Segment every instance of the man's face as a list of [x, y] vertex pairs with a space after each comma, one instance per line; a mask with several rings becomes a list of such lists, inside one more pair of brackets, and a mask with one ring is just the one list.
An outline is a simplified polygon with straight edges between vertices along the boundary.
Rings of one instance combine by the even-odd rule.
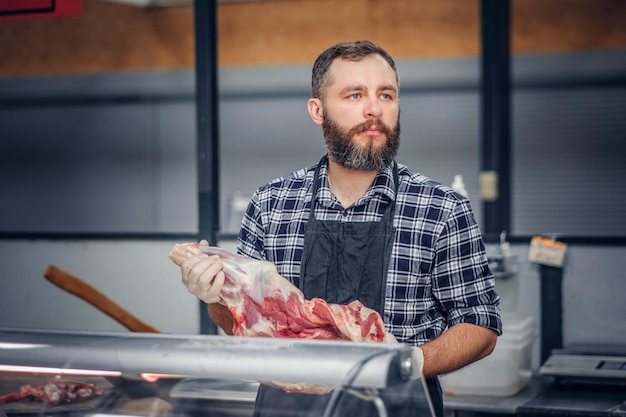
[[384, 59], [376, 54], [357, 62], [338, 59], [333, 62], [330, 69], [331, 79], [325, 91], [323, 103], [323, 120], [322, 124], [328, 153], [330, 159], [348, 168], [379, 171], [391, 162], [397, 154], [400, 133], [398, 89], [394, 71]]

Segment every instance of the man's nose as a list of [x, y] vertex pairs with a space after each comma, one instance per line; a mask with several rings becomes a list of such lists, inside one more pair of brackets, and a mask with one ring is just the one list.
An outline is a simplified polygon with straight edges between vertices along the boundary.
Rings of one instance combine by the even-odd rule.
[[379, 102], [378, 97], [371, 96], [365, 101], [364, 108], [364, 114], [366, 118], [380, 118], [382, 115], [382, 107]]

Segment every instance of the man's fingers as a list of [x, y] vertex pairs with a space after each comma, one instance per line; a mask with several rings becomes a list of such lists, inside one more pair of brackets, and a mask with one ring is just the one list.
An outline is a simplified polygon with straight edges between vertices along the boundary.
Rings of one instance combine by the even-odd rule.
[[224, 283], [225, 276], [222, 270], [223, 264], [219, 256], [215, 255], [209, 256], [205, 254], [199, 254], [185, 260], [181, 266], [183, 282], [189, 292], [208, 304], [218, 302], [220, 293]]
[[186, 259], [182, 266], [183, 276], [183, 280], [186, 285], [194, 285], [203, 286], [206, 288], [215, 275], [222, 269], [222, 263], [219, 257], [215, 255], [213, 256], [207, 256], [202, 254]]
[[219, 271], [215, 276], [211, 285], [206, 294], [204, 298], [208, 304], [218, 302], [221, 291], [225, 280], [225, 275], [223, 271]]

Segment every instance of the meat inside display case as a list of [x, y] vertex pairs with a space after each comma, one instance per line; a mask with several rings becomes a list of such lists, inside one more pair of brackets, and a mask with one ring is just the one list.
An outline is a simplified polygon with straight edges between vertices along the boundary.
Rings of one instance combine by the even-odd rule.
[[0, 410], [7, 415], [33, 416], [72, 415], [115, 416], [206, 416], [211, 417], [252, 416], [258, 389], [261, 384], [277, 387], [297, 399], [304, 393], [327, 398], [324, 409], [311, 415], [297, 400], [289, 413], [267, 413], [277, 417], [316, 415], [326, 417], [344, 415], [346, 404], [364, 403], [371, 416], [398, 416], [397, 406], [409, 394], [412, 405], [403, 415], [419, 417], [434, 415], [424, 379], [416, 372], [409, 345], [403, 344], [202, 335], [177, 335], [134, 333], [114, 333], [9, 329], [0, 329]]

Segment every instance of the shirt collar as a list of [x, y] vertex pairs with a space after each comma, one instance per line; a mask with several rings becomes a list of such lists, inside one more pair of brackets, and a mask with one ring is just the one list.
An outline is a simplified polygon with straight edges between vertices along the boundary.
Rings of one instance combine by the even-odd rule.
[[[361, 201], [366, 201], [378, 195], [392, 202], [396, 197], [396, 185], [394, 182], [393, 168], [398, 165], [393, 161], [380, 171], [375, 178], [373, 183], [364, 196], [356, 202], [357, 205]], [[331, 207], [336, 200], [330, 189], [328, 178], [328, 161], [325, 157], [320, 166], [319, 177], [319, 186], [317, 194], [315, 197], [321, 204], [327, 207]]]

